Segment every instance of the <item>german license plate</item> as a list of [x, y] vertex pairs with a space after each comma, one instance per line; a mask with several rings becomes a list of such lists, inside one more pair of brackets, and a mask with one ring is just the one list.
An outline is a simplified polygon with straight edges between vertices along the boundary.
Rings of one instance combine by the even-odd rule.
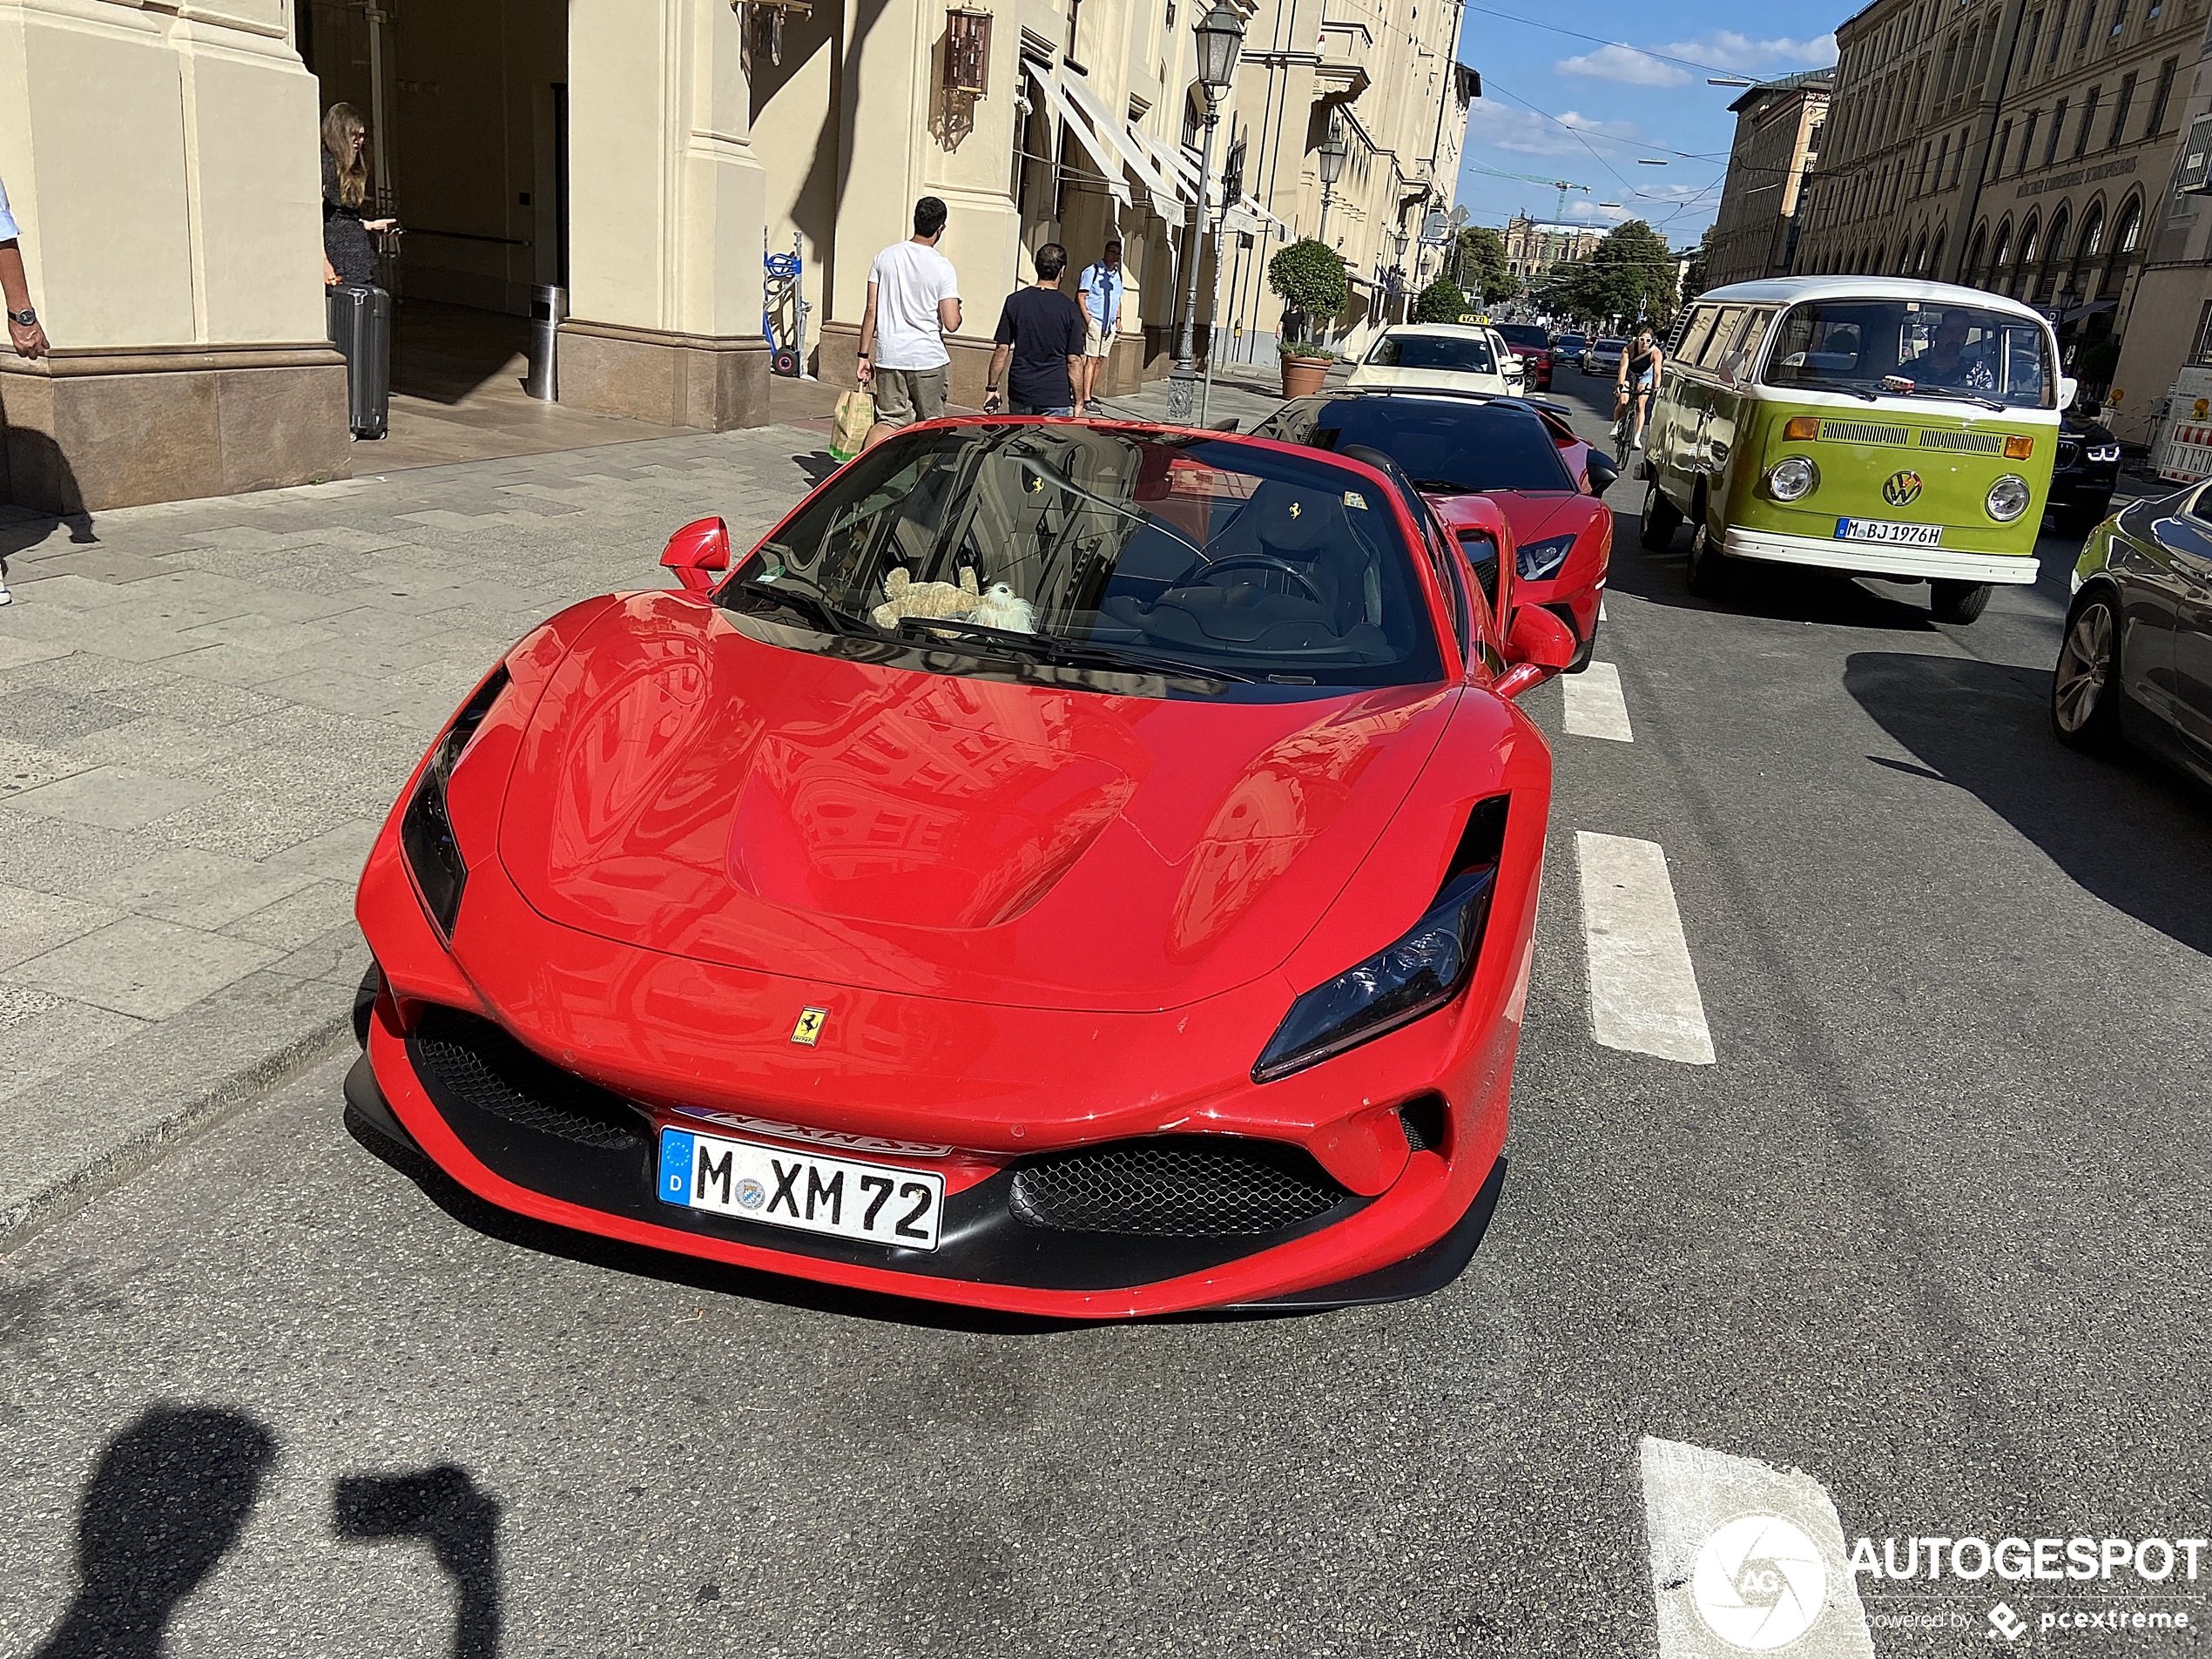
[[1891, 545], [1935, 547], [1940, 544], [1941, 526], [1841, 517], [1838, 518], [1835, 536], [1838, 539]]
[[921, 1251], [936, 1249], [944, 1196], [944, 1177], [934, 1173], [819, 1156], [779, 1147], [672, 1129], [661, 1130], [657, 1195], [665, 1203], [808, 1232]]

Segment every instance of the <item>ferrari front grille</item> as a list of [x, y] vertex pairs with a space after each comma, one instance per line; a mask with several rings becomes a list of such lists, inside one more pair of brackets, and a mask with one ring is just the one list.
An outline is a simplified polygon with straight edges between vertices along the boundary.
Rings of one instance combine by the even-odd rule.
[[646, 1137], [649, 1126], [642, 1115], [620, 1097], [537, 1056], [496, 1024], [455, 1010], [438, 1008], [428, 1013], [408, 1040], [409, 1059], [435, 1100], [442, 1092], [482, 1113], [594, 1150], [619, 1150], [634, 1147]]
[[1267, 1234], [1298, 1225], [1326, 1214], [1351, 1197], [1303, 1149], [1278, 1143], [1186, 1136], [1122, 1143], [1042, 1157], [1020, 1168], [1015, 1177], [1009, 1207], [1017, 1219], [1034, 1226], [1075, 1232], [1190, 1238]]

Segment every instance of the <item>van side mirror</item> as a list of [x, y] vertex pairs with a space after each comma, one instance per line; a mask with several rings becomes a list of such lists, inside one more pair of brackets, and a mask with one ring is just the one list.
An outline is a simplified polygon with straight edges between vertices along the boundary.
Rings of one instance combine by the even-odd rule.
[[698, 520], [680, 529], [670, 537], [659, 563], [674, 571], [681, 586], [687, 591], [704, 591], [714, 586], [718, 574], [727, 570], [731, 563], [731, 541], [726, 522], [718, 516]]
[[1611, 458], [1593, 448], [1587, 460], [1586, 466], [1590, 495], [1602, 496], [1620, 475], [1620, 469]]
[[1504, 651], [1510, 666], [1492, 686], [1497, 695], [1510, 700], [1558, 673], [1572, 661], [1577, 647], [1572, 632], [1558, 617], [1540, 606], [1527, 605], [1514, 610]]
[[2078, 395], [2080, 382], [2075, 376], [2060, 376], [2058, 384], [2058, 407], [2062, 411], [2073, 407]]

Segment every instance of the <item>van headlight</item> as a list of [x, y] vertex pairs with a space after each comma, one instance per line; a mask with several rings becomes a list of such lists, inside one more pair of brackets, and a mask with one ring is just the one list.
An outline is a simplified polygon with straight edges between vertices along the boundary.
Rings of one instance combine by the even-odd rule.
[[1775, 499], [1785, 502], [1797, 501], [1810, 494], [1818, 484], [1818, 472], [1816, 464], [1808, 457], [1793, 455], [1775, 464], [1768, 472], [1766, 482], [1769, 491]]
[[2000, 523], [2010, 523], [2019, 518], [2027, 509], [2032, 499], [2032, 490], [2026, 480], [2017, 475], [2007, 474], [1992, 484], [1986, 499], [1986, 509], [1991, 517]]

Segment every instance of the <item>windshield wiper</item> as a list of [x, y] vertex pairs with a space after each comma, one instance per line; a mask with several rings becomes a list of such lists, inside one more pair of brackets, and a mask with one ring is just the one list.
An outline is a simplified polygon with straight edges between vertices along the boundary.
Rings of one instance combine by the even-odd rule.
[[2007, 408], [2006, 404], [1971, 391], [1937, 387], [1921, 386], [1916, 383], [1912, 389], [1903, 395], [1948, 400], [1973, 401], [1993, 412], [2005, 412]]
[[786, 586], [757, 578], [749, 578], [737, 584], [739, 591], [757, 596], [783, 608], [803, 612], [820, 622], [825, 631], [841, 637], [849, 637], [856, 631], [852, 621], [816, 592], [802, 588]]
[[1160, 671], [1182, 672], [1209, 679], [1251, 683], [1254, 676], [1109, 644], [1079, 643], [1049, 635], [1015, 632], [956, 619], [910, 617], [900, 619], [901, 631], [909, 628], [1016, 654], [1036, 657], [1062, 666], [1121, 668], [1147, 667]]

